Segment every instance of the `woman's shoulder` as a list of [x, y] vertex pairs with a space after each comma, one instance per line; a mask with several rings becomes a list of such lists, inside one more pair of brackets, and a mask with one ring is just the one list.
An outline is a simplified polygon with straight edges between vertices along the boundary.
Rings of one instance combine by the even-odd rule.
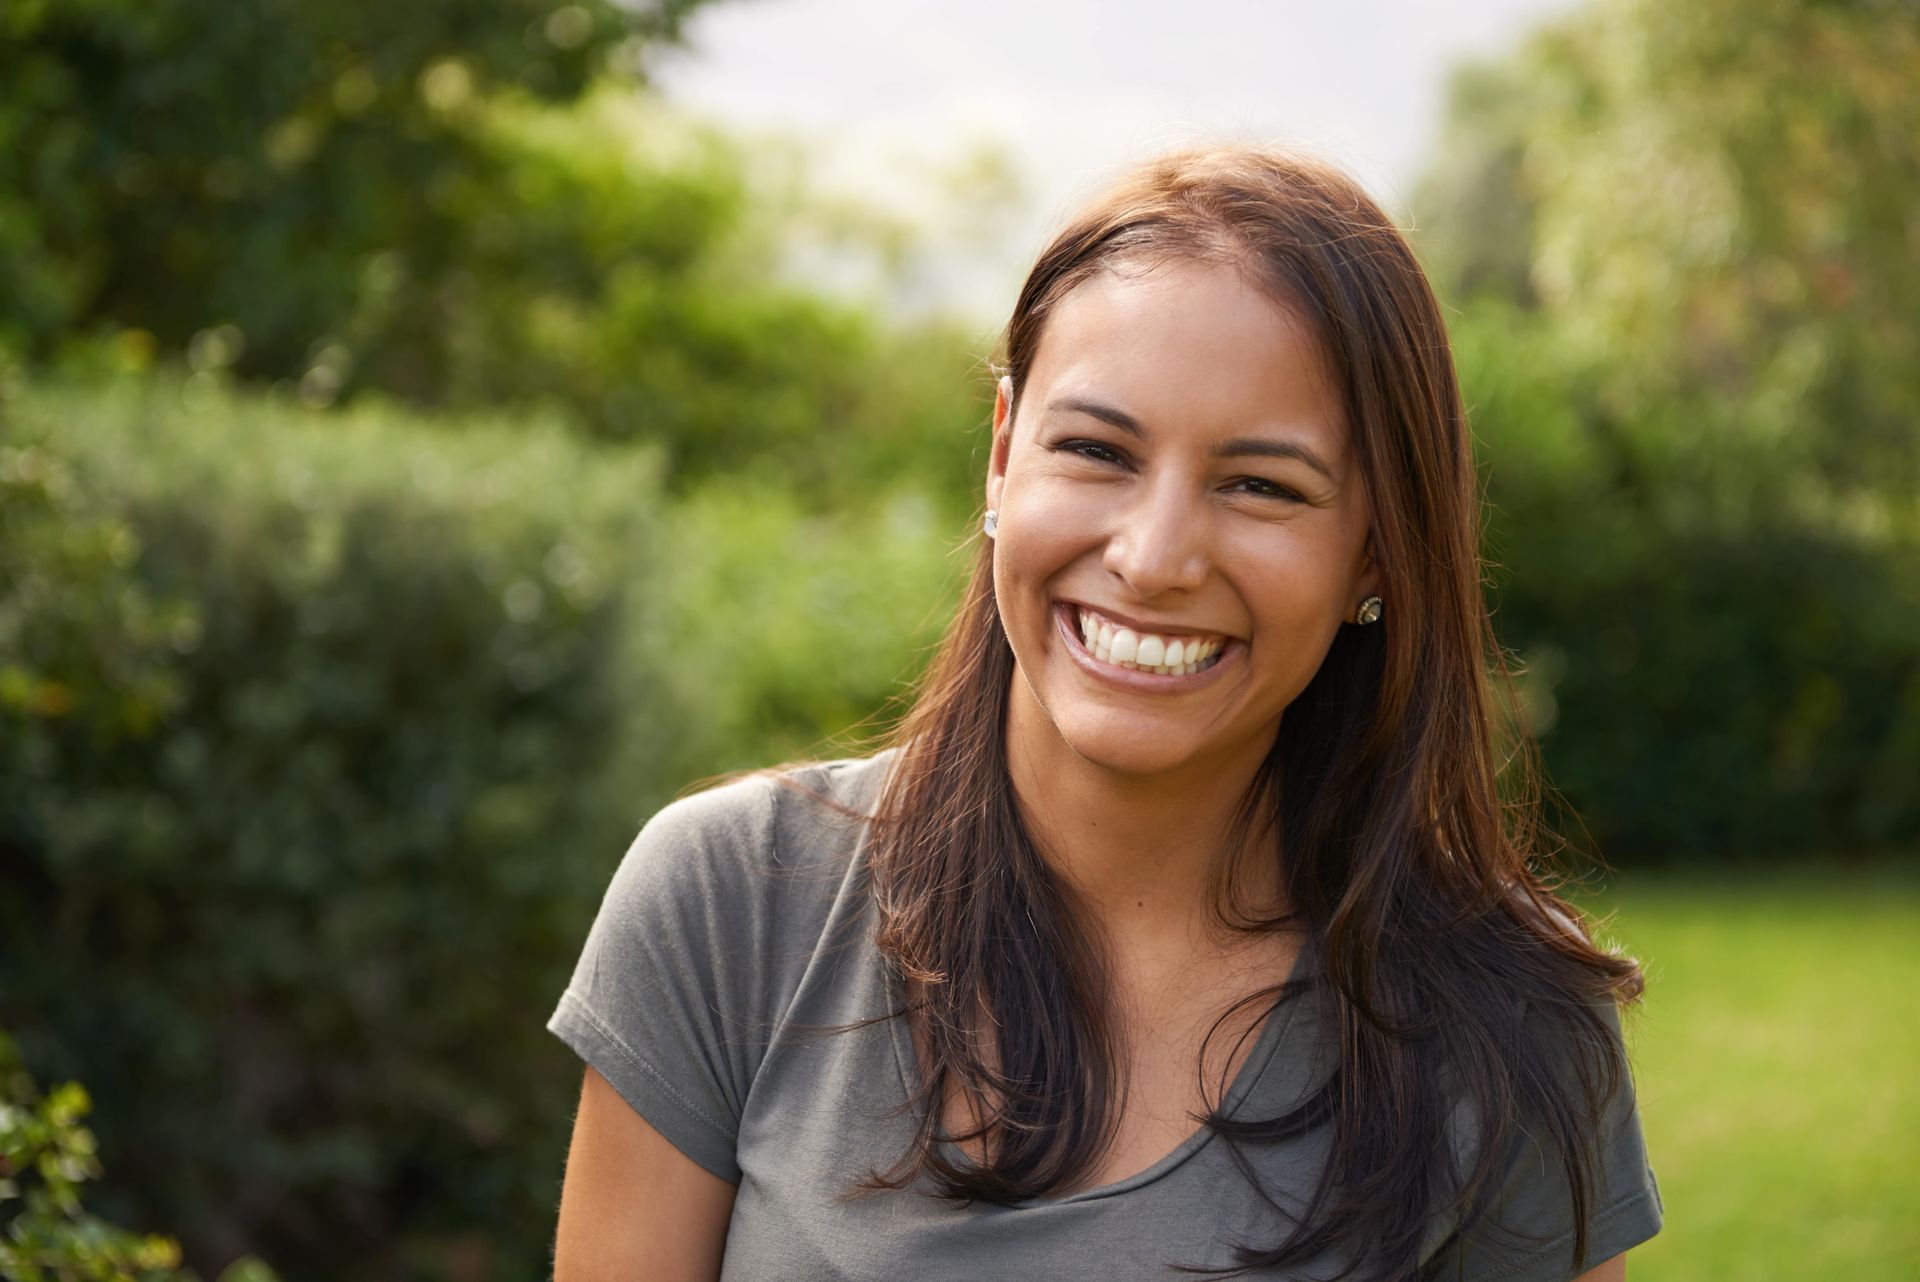
[[865, 890], [856, 873], [865, 828], [859, 817], [889, 759], [882, 754], [873, 758], [843, 758], [752, 772], [683, 795], [661, 807], [641, 826], [614, 870], [594, 922], [581, 968], [606, 965], [612, 973], [682, 974], [709, 984], [715, 966], [729, 967], [756, 1008], [786, 985], [786, 979], [822, 946], [834, 921], [859, 917]]
[[656, 811], [642, 826], [623, 860], [622, 874], [644, 880], [662, 892], [696, 895], [722, 893], [742, 899], [762, 898], [795, 879], [813, 881], [812, 873], [838, 877], [853, 862], [893, 749], [873, 754], [788, 764], [736, 775], [683, 794]]
[[859, 829], [870, 815], [889, 766], [899, 750], [890, 748], [867, 755], [793, 762], [735, 774], [685, 793], [662, 809], [652, 822], [691, 827], [709, 835], [720, 835], [742, 845], [784, 847], [788, 837], [811, 841], [827, 833]]
[[747, 1095], [814, 961], [838, 939], [835, 922], [858, 923], [865, 903], [858, 878], [848, 876], [862, 834], [857, 812], [886, 760], [843, 758], [732, 777], [669, 801], [644, 822], [616, 869], [549, 1027], [606, 1077], [658, 1130], [721, 1178], [739, 1179], [733, 1151]]
[[779, 818], [784, 825], [810, 837], [825, 828], [837, 831], [863, 829], [878, 801], [888, 770], [898, 757], [899, 748], [893, 746], [869, 754], [812, 761], [763, 773], [782, 795], [775, 800]]

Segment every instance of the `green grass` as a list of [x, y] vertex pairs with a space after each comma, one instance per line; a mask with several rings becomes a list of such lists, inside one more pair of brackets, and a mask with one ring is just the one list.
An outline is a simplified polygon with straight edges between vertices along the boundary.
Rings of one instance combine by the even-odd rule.
[[1606, 895], [1582, 902], [1589, 910], [1615, 914], [1600, 933], [1642, 961], [1649, 981], [1645, 1005], [1626, 1024], [1649, 1155], [1661, 1189], [1666, 1223], [1660, 1235], [1629, 1255], [1634, 1282], [1707, 1282], [1761, 1279], [1911, 1280], [1920, 1275], [1920, 975], [1920, 869], [1881, 865], [1697, 874], [1621, 873]]

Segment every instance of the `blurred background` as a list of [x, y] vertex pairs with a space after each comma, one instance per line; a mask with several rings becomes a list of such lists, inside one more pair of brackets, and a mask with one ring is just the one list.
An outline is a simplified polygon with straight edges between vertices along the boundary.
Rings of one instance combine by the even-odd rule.
[[653, 810], [705, 774], [857, 748], [924, 662], [955, 601], [983, 474], [995, 333], [1048, 229], [1112, 169], [1164, 145], [1237, 136], [1310, 145], [1356, 172], [1410, 233], [1447, 308], [1488, 493], [1488, 594], [1574, 848], [1602, 859], [1581, 900], [1648, 969], [1649, 997], [1627, 1024], [1667, 1229], [1631, 1257], [1635, 1279], [1911, 1278], [1920, 1256], [1920, 954], [1920, 12], [1907, 0], [1749, 0], [1185, 5], [823, 0], [8, 1], [0, 32], [0, 1276], [506, 1280], [545, 1276], [580, 1065], [544, 1028], [626, 841]]

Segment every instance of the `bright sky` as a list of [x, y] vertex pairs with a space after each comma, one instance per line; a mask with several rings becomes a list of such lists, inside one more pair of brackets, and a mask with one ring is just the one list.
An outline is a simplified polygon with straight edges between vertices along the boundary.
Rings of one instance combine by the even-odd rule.
[[[659, 59], [655, 78], [669, 98], [734, 129], [797, 138], [806, 148], [819, 181], [910, 217], [927, 231], [934, 259], [910, 282], [887, 282], [898, 303], [942, 303], [987, 316], [1004, 306], [1046, 234], [1079, 198], [1131, 159], [1162, 147], [1219, 135], [1306, 144], [1346, 165], [1395, 216], [1403, 218], [1439, 120], [1446, 73], [1459, 58], [1499, 55], [1539, 22], [1573, 7], [1573, 0], [1349, 0], [1337, 4], [1284, 0], [1098, 0], [716, 0], [693, 15], [689, 53]], [[956, 199], [950, 176], [970, 149], [995, 143], [1009, 154], [1021, 180], [1015, 196], [979, 187], [985, 210]]]

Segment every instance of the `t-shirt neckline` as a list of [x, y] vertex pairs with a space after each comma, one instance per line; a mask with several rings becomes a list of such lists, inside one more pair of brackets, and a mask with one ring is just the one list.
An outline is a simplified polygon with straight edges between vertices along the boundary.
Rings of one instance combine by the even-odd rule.
[[[1144, 1169], [1116, 1181], [1056, 1197], [1037, 1197], [999, 1205], [1008, 1210], [1035, 1210], [1076, 1204], [1119, 1195], [1155, 1183], [1189, 1161], [1215, 1138], [1214, 1128], [1202, 1123], [1175, 1148]], [[1228, 1088], [1222, 1104], [1227, 1115], [1235, 1114], [1263, 1077], [1298, 1016], [1300, 989], [1291, 989], [1278, 995], [1262, 1022], [1256, 1041]], [[888, 1020], [903, 1101], [911, 1099], [914, 1087], [915, 1054], [905, 1014], [906, 996], [904, 985], [892, 967], [876, 950], [874, 959], [884, 973], [885, 990], [893, 1011], [903, 1012]], [[1302, 943], [1286, 981], [1291, 986], [1310, 973], [1311, 940]], [[955, 1158], [962, 1156], [951, 1144], [941, 1144], [942, 1154]]]

